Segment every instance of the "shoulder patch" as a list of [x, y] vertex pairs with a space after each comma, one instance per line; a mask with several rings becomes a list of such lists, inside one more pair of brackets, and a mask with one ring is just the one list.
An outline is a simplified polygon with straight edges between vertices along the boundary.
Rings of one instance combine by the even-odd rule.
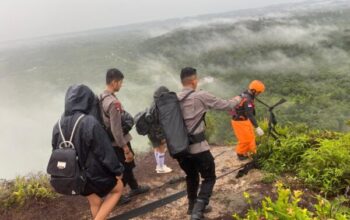
[[121, 112], [122, 111], [122, 107], [120, 102], [118, 101], [116, 102], [114, 102], [114, 106], [117, 110]]

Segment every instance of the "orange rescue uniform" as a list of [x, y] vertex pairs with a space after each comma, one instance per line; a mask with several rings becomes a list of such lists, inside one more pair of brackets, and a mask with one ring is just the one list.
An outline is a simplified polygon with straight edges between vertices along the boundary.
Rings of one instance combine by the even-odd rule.
[[235, 150], [237, 154], [240, 154], [246, 156], [250, 153], [256, 153], [256, 144], [255, 137], [254, 128], [250, 120], [236, 121], [232, 120], [231, 123], [235, 135], [238, 141], [238, 143]]
[[242, 93], [242, 100], [240, 104], [236, 107], [232, 119], [231, 124], [238, 142], [235, 149], [236, 153], [245, 156], [249, 156], [249, 154], [256, 154], [255, 128], [259, 127], [255, 118], [255, 113], [254, 96], [247, 91]]

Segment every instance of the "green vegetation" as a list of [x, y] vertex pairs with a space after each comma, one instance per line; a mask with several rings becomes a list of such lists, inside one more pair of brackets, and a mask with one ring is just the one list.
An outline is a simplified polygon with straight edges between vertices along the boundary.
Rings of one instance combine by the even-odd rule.
[[[96, 88], [100, 88], [103, 77], [103, 72], [108, 67], [116, 66], [126, 73], [129, 85], [122, 90], [126, 106], [136, 113], [148, 105], [154, 89], [163, 83], [170, 88], [177, 90], [179, 70], [185, 66], [193, 66], [197, 68], [201, 78], [211, 75], [215, 82], [205, 84], [201, 87], [218, 95], [229, 98], [242, 92], [252, 79], [261, 79], [266, 85], [267, 90], [260, 98], [271, 105], [284, 96], [288, 102], [278, 107], [275, 112], [281, 125], [276, 129], [282, 134], [280, 141], [268, 140], [266, 135], [259, 139], [258, 160], [262, 169], [268, 172], [263, 181], [270, 183], [287, 173], [297, 177], [307, 187], [319, 192], [327, 198], [338, 198], [330, 201], [318, 197], [314, 210], [307, 210], [299, 206], [301, 196], [300, 192], [278, 187], [278, 199], [274, 201], [267, 197], [261, 208], [257, 210], [250, 209], [245, 219], [349, 219], [349, 211], [344, 211], [341, 207], [345, 200], [337, 195], [343, 195], [350, 184], [350, 134], [339, 132], [349, 132], [350, 118], [350, 8], [343, 8], [338, 10], [317, 12], [309, 11], [286, 16], [243, 20], [235, 23], [215, 24], [188, 29], [178, 29], [163, 35], [151, 38], [141, 33], [135, 35], [127, 34], [117, 37], [116, 33], [90, 35], [84, 40], [80, 38], [62, 40], [49, 45], [9, 52], [3, 61], [2, 74], [11, 73], [11, 77], [7, 77], [1, 87], [10, 90], [13, 85], [25, 84], [23, 93], [38, 100], [47, 100], [47, 94], [35, 89], [40, 84], [47, 84], [53, 89], [61, 93], [73, 82], [81, 82], [82, 77]], [[18, 177], [15, 181], [0, 183], [0, 209], [22, 205], [32, 199], [50, 199], [57, 196], [51, 189], [45, 175], [27, 177]], [[232, 145], [235, 141], [228, 112], [210, 112], [207, 116], [207, 136], [210, 144], [228, 144]], [[266, 108], [257, 103], [257, 117], [261, 121], [260, 126], [267, 130], [266, 120], [268, 113]], [[11, 107], [10, 112], [17, 108], [14, 104], [33, 100], [21, 97], [18, 101], [13, 101], [4, 105]], [[58, 109], [55, 104], [51, 109]]]
[[[269, 197], [265, 198], [261, 206], [257, 208], [252, 206], [248, 194], [245, 194], [247, 200], [251, 207], [244, 218], [234, 215], [234, 219], [264, 219], [268, 220], [279, 219], [299, 219], [303, 220], [314, 219], [331, 219], [344, 220], [350, 218], [349, 200], [343, 196], [347, 196], [350, 185], [350, 133], [344, 133], [313, 129], [304, 124], [290, 124], [283, 126], [278, 126], [277, 130], [281, 136], [279, 140], [275, 140], [271, 137], [265, 136], [258, 138], [259, 146], [256, 158], [261, 169], [267, 172], [263, 180], [264, 183], [272, 183], [278, 179], [285, 180], [284, 175], [293, 176], [290, 185], [299, 188], [310, 188], [314, 193], [308, 193], [305, 197], [314, 197], [318, 201], [311, 207], [302, 207], [301, 203], [302, 197], [302, 191], [292, 191], [283, 187], [280, 183], [277, 186], [278, 198], [274, 201]], [[261, 123], [265, 130], [267, 126], [266, 121]], [[317, 196], [313, 195], [321, 194]]]
[[27, 177], [18, 177], [13, 181], [7, 181], [0, 184], [0, 212], [10, 208], [19, 207], [24, 205], [27, 201], [34, 200], [48, 199], [52, 199], [58, 196], [52, 189], [49, 182], [47, 175], [41, 174], [32, 175]]
[[[201, 77], [210, 76], [215, 78], [215, 88], [205, 84], [203, 89], [208, 89], [219, 95], [229, 97], [242, 92], [252, 79], [261, 79], [267, 86], [266, 92], [260, 97], [271, 104], [283, 97], [289, 102], [279, 107], [278, 114], [281, 121], [297, 123], [303, 122], [312, 128], [345, 131], [350, 130], [346, 123], [350, 117], [349, 111], [350, 107], [350, 24], [345, 21], [350, 19], [350, 8], [345, 8], [338, 11], [320, 12], [311, 12], [295, 14], [285, 18], [264, 18], [257, 20], [245, 20], [232, 24], [219, 24], [204, 26], [192, 29], [180, 29], [158, 37], [146, 40], [139, 45], [150, 60], [159, 60], [151, 64], [161, 63], [165, 66], [170, 66], [168, 71], [179, 70], [185, 66], [196, 66]], [[232, 132], [226, 124], [219, 130], [215, 128], [211, 138], [214, 142], [219, 140], [219, 144], [232, 141], [230, 138], [223, 141], [222, 137], [229, 137]], [[257, 103], [258, 116], [262, 120], [266, 115], [266, 109]], [[226, 118], [221, 115], [210, 115], [214, 118]], [[159, 72], [167, 71], [163, 69]], [[152, 72], [157, 73], [157, 69]]]
[[277, 187], [277, 198], [274, 202], [271, 197], [266, 197], [262, 202], [262, 207], [257, 209], [257, 210], [253, 208], [249, 193], [243, 193], [248, 203], [251, 207], [244, 218], [242, 218], [236, 214], [233, 215], [234, 219], [241, 220], [245, 219], [248, 220], [257, 220], [261, 219], [268, 220], [273, 220], [277, 219], [286, 220], [293, 220], [297, 219], [302, 220], [326, 220], [330, 219], [341, 220], [346, 220], [350, 218], [350, 208], [343, 205], [348, 200], [343, 197], [339, 197], [333, 201], [330, 201], [319, 196], [317, 198], [317, 204], [313, 205], [312, 212], [304, 207], [301, 207], [300, 203], [302, 199], [303, 192], [299, 191], [293, 191], [287, 188], [284, 188], [282, 184], [278, 182]]
[[296, 175], [309, 187], [315, 190], [318, 190], [327, 195], [335, 195], [343, 193], [350, 183], [350, 134], [316, 130], [310, 129], [305, 125], [291, 126], [279, 127], [278, 131], [282, 135], [278, 141], [270, 139], [266, 136], [259, 139], [260, 144], [258, 150], [257, 158], [262, 169], [272, 174], [279, 175], [285, 173], [290, 173]]
[[335, 140], [322, 139], [319, 141], [320, 147], [316, 149], [309, 149], [303, 154], [298, 171], [298, 175], [305, 183], [314, 188], [320, 188], [323, 192], [332, 194], [342, 192], [348, 186], [350, 186], [350, 133]]
[[234, 145], [235, 141], [234, 135], [231, 126], [231, 116], [226, 112], [208, 112], [206, 115], [206, 136], [209, 143], [213, 144], [230, 145]]

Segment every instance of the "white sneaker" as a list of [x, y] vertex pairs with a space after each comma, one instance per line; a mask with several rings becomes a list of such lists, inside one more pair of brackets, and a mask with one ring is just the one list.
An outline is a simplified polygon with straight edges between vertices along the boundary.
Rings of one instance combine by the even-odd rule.
[[156, 172], [159, 173], [168, 173], [172, 172], [172, 169], [165, 165], [162, 166], [164, 167], [161, 167], [157, 166], [156, 168]]

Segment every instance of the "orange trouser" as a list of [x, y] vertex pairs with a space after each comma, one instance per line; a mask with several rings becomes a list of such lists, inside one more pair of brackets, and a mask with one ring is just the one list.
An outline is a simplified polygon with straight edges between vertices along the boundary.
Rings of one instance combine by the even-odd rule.
[[256, 144], [255, 137], [254, 128], [252, 124], [249, 120], [240, 121], [236, 121], [232, 120], [231, 123], [233, 130], [238, 142], [235, 149], [236, 153], [241, 154], [247, 156], [249, 152], [250, 153], [256, 153]]

